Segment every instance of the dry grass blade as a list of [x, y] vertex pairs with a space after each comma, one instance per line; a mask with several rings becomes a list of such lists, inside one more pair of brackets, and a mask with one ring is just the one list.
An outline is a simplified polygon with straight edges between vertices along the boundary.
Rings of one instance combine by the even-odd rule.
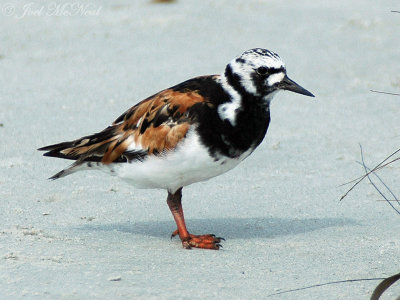
[[369, 90], [372, 92], [384, 94], [391, 95], [400, 96], [400, 94], [396, 93], [384, 92], [383, 91]]
[[[399, 152], [400, 152], [400, 149], [399, 149], [393, 153], [381, 162], [371, 170], [370, 170], [364, 175], [356, 179], [351, 181], [344, 184], [342, 185], [346, 185], [355, 182], [353, 186], [341, 197], [339, 201], [340, 201], [346, 197], [358, 184], [372, 173], [379, 170], [396, 161], [400, 159], [400, 157], [398, 157], [386, 163], [385, 162]], [[372, 92], [390, 95], [400, 96], [400, 94], [396, 93], [385, 92], [373, 90], [369, 90]], [[391, 11], [394, 12], [400, 12], [398, 11]]]
[[384, 186], [388, 191], [394, 198], [400, 206], [400, 203], [398, 199], [394, 193], [391, 190], [375, 172], [370, 170], [365, 164], [362, 147], [360, 144], [361, 157], [362, 159], [362, 166], [363, 166], [366, 173], [366, 175], [369, 181], [378, 192], [388, 203], [400, 216], [400, 211], [394, 207], [394, 206], [391, 202], [385, 195], [377, 186], [371, 179], [370, 175], [371, 173], [377, 177], [378, 179]]
[[325, 286], [328, 285], [346, 283], [354, 282], [369, 281], [373, 281], [385, 279], [386, 278], [363, 278], [361, 279], [353, 279], [336, 281], [318, 284], [313, 285], [305, 287], [287, 290], [282, 291], [277, 293], [270, 294], [265, 297], [268, 297], [293, 292], [304, 290], [312, 288]]
[[[312, 285], [300, 288], [286, 290], [279, 292], [267, 295], [266, 297], [270, 297], [298, 291], [329, 285], [346, 283], [357, 282], [368, 281], [372, 281], [383, 280], [375, 289], [372, 294], [370, 300], [378, 300], [381, 295], [392, 285], [398, 280], [400, 279], [400, 273], [395, 275], [388, 278], [370, 278], [352, 279], [336, 281]], [[400, 300], [399, 296], [396, 300]]]
[[152, 0], [151, 2], [156, 4], [159, 3], [172, 3], [177, 1], [175, 0]]
[[[392, 285], [398, 280], [400, 279], [400, 273], [396, 274], [383, 280], [375, 289], [370, 299], [371, 300], [379, 300], [380, 296]], [[397, 297], [396, 300], [399, 300], [400, 298], [400, 297]]]
[[349, 183], [356, 181], [350, 189], [341, 197], [339, 201], [343, 200], [361, 181], [368, 177], [368, 175], [369, 175], [375, 172], [400, 159], [400, 157], [398, 157], [388, 162], [387, 161], [395, 155], [400, 152], [400, 149], [398, 149], [386, 158], [373, 168], [367, 172], [366, 173], [366, 174], [362, 176], [357, 179], [350, 182]]
[[[376, 166], [373, 170], [369, 169], [370, 173], [376, 172], [377, 171], [389, 165], [398, 160], [400, 160], [400, 157], [399, 157], [379, 166]], [[340, 185], [339, 186], [339, 187], [347, 185], [353, 183], [357, 181], [361, 181], [368, 176], [366, 174], [348, 182], [344, 183]], [[396, 152], [392, 154], [394, 154], [398, 152], [397, 150]]]

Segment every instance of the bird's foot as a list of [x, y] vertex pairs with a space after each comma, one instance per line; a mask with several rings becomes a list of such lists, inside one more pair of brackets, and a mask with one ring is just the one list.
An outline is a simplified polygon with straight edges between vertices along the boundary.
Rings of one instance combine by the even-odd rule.
[[[186, 237], [181, 237], [182, 245], [184, 249], [199, 248], [206, 249], [219, 250], [223, 246], [219, 243], [224, 240], [226, 240], [225, 239], [221, 237], [217, 237], [213, 234], [196, 235], [190, 234]], [[171, 238], [172, 238], [179, 234], [179, 230], [176, 230], [172, 233]]]

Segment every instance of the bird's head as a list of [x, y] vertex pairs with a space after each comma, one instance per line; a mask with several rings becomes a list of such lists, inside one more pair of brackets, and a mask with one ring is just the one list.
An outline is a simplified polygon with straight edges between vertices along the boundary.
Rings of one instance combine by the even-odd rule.
[[260, 48], [256, 48], [247, 51], [231, 61], [227, 66], [225, 70], [225, 76], [230, 85], [231, 85], [241, 94], [245, 93], [262, 98], [269, 102], [277, 91], [282, 90], [286, 90], [301, 94], [308, 96], [314, 97], [314, 95], [296, 83], [287, 76], [284, 62], [281, 59], [278, 54], [268, 50]]

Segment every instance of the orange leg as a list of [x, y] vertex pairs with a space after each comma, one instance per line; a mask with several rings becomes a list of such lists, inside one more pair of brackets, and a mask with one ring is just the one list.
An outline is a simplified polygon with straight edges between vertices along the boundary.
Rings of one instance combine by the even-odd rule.
[[190, 249], [193, 247], [197, 248], [210, 249], [218, 250], [222, 246], [219, 244], [223, 238], [217, 237], [212, 234], [198, 235], [194, 235], [190, 234], [187, 230], [184, 218], [183, 210], [181, 202], [182, 194], [182, 188], [179, 188], [174, 194], [168, 193], [167, 203], [173, 216], [177, 226], [177, 230], [173, 231], [171, 238], [177, 235], [181, 238], [182, 244], [185, 249]]

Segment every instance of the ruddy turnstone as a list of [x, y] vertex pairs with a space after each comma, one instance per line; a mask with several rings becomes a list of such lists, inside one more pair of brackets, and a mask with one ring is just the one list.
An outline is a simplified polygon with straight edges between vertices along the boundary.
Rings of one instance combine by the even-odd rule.
[[192, 247], [218, 250], [222, 239], [212, 234], [191, 235], [186, 228], [181, 201], [183, 187], [193, 183], [206, 180], [224, 173], [233, 168], [251, 154], [264, 138], [270, 121], [269, 103], [279, 90], [286, 90], [312, 97], [315, 96], [287, 77], [285, 65], [277, 53], [264, 49], [256, 48], [247, 51], [231, 61], [221, 75], [210, 75], [193, 78], [151, 96], [132, 107], [116, 119], [114, 123], [99, 133], [83, 137], [76, 140], [47, 146], [39, 149], [45, 151], [44, 156], [49, 156], [75, 160], [72, 165], [51, 177], [57, 179], [81, 170], [90, 169], [100, 169], [117, 176], [138, 188], [153, 188], [164, 189], [168, 191], [167, 203], [178, 227], [171, 236], [179, 235], [184, 248], [188, 249]]

